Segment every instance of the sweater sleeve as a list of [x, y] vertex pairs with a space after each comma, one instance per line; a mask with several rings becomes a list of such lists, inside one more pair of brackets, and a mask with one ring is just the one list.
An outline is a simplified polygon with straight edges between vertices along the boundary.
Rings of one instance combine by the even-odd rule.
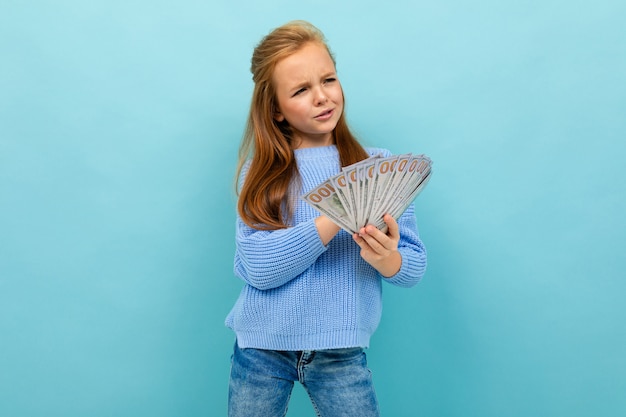
[[312, 265], [321, 254], [328, 248], [323, 245], [313, 220], [302, 222], [293, 227], [272, 231], [260, 231], [249, 227], [238, 218], [237, 222], [236, 249], [234, 261], [234, 273], [250, 285], [261, 290], [276, 288], [283, 285], [296, 277]]
[[401, 287], [411, 287], [417, 284], [423, 276], [426, 270], [427, 261], [426, 250], [419, 237], [414, 211], [414, 207], [412, 203], [398, 220], [400, 239], [398, 245], [398, 250], [402, 257], [402, 264], [400, 270], [393, 276], [382, 280]]

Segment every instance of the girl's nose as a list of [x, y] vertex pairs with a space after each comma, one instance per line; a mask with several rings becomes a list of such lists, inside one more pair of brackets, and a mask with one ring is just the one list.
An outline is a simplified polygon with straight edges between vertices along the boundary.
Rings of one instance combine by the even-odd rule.
[[320, 90], [317, 92], [316, 99], [316, 104], [319, 105], [326, 103], [328, 99], [322, 90]]

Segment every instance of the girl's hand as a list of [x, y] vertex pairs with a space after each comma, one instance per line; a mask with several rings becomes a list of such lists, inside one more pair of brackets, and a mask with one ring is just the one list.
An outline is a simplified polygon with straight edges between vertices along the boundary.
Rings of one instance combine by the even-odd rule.
[[360, 246], [361, 250], [360, 254], [362, 258], [378, 271], [385, 277], [390, 277], [396, 274], [400, 269], [402, 262], [402, 257], [397, 249], [400, 236], [398, 224], [391, 215], [385, 213], [383, 220], [387, 224], [388, 230], [387, 235], [372, 225], [368, 225], [360, 229], [359, 232], [353, 235], [354, 241]]
[[333, 222], [325, 215], [321, 215], [314, 220], [318, 233], [323, 244], [325, 246], [330, 242], [339, 231], [340, 227]]

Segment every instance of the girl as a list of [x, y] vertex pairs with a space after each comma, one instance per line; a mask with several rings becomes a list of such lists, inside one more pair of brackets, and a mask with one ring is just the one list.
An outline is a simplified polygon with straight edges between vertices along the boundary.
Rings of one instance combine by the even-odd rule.
[[364, 149], [352, 135], [346, 123], [343, 92], [336, 72], [334, 59], [321, 32], [309, 23], [296, 20], [278, 28], [262, 39], [253, 53], [251, 70], [255, 84], [247, 127], [240, 150], [238, 211], [234, 271], [246, 284], [225, 323], [236, 332], [229, 387], [229, 416], [285, 416], [294, 381], [300, 381], [308, 394], [318, 416], [379, 416], [378, 405], [364, 351], [380, 320], [382, 282], [407, 287], [417, 284], [426, 270], [426, 253], [418, 234], [412, 206], [397, 220], [388, 215], [383, 218], [389, 229], [386, 234], [368, 224], [352, 237], [298, 198], [346, 166], [376, 154], [391, 155], [384, 149]]

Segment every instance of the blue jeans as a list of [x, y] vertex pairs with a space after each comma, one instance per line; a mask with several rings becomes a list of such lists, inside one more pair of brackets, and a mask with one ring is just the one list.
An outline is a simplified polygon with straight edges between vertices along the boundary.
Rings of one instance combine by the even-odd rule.
[[242, 350], [235, 344], [231, 367], [228, 408], [230, 417], [285, 417], [294, 382], [298, 381], [303, 385], [311, 400], [316, 413], [319, 417], [379, 417], [379, 410], [371, 375], [367, 365], [365, 353], [362, 348], [354, 348], [311, 351], [277, 351], [246, 348]]

